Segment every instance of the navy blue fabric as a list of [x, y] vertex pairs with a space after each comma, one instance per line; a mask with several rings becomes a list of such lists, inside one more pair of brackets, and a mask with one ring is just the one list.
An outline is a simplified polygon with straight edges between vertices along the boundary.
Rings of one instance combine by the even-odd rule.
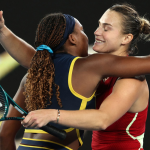
[[[55, 78], [54, 80], [57, 85], [59, 85], [60, 89], [59, 90], [60, 94], [60, 98], [62, 102], [63, 107], [61, 109], [60, 106], [58, 104], [57, 99], [55, 95], [55, 91], [56, 92], [54, 85], [53, 88], [53, 95], [51, 100], [53, 105], [48, 105], [46, 109], [50, 109], [75, 110], [79, 110], [82, 102], [82, 99], [79, 98], [74, 95], [70, 90], [68, 84], [68, 75], [70, 67], [72, 60], [76, 57], [69, 54], [63, 53], [57, 53], [59, 54], [55, 54], [55, 57], [54, 55], [53, 59], [55, 70]], [[95, 109], [95, 98], [94, 96], [92, 100], [87, 102], [86, 109]], [[70, 127], [59, 125], [60, 124], [50, 123], [48, 124], [53, 125], [57, 127], [58, 128], [63, 129], [67, 129]], [[48, 99], [48, 104], [49, 104], [49, 100]]]
[[22, 139], [21, 144], [28, 146], [35, 146], [36, 144], [36, 147], [44, 147], [42, 148], [27, 147], [23, 146], [20, 145], [17, 150], [44, 150], [46, 148], [56, 149], [63, 150], [68, 150], [68, 148], [66, 148], [57, 144], [52, 143], [50, 142], [38, 141], [34, 141], [30, 140]]
[[67, 14], [63, 14], [65, 18], [66, 22], [66, 27], [63, 37], [63, 39], [58, 46], [57, 46], [53, 49], [54, 51], [58, 50], [61, 46], [63, 46], [66, 41], [68, 38], [69, 34], [71, 34], [73, 32], [75, 24], [75, 20], [74, 17], [71, 16]]
[[[59, 107], [56, 96], [55, 95], [55, 88], [53, 85], [53, 95], [51, 100], [53, 105], [48, 105], [46, 109], [50, 109], [75, 110], [79, 110], [82, 102], [82, 99], [79, 98], [74, 95], [70, 90], [68, 84], [68, 76], [70, 67], [72, 60], [76, 57], [69, 54], [63, 53], [57, 53], [59, 54], [55, 54], [55, 57], [54, 55], [53, 60], [55, 68], [55, 78], [54, 80], [56, 84], [60, 86], [59, 93], [60, 91], [60, 98], [62, 102], [63, 107], [61, 108]], [[84, 109], [95, 109], [95, 97], [93, 97], [93, 99], [87, 102], [86, 108]], [[64, 130], [69, 128], [70, 127], [59, 125], [60, 124], [49, 123], [49, 124], [54, 126], [60, 129], [64, 129]], [[81, 139], [83, 139], [83, 130], [79, 130]], [[49, 100], [48, 103], [49, 104]]]
[[[70, 67], [72, 60], [76, 57], [68, 54], [60, 53], [62, 54], [56, 54], [56, 55], [53, 60], [55, 68], [55, 80], [54, 80], [56, 84], [60, 86], [60, 90], [59, 88], [60, 94], [60, 98], [62, 102], [63, 107], [61, 109], [59, 106], [57, 102], [56, 96], [53, 93], [52, 100], [52, 105], [48, 105], [47, 109], [52, 108], [52, 109], [73, 110], [79, 110], [80, 107], [82, 102], [82, 99], [79, 98], [74, 95], [70, 90], [68, 86], [68, 75]], [[95, 99], [94, 97], [91, 101], [87, 102], [87, 105], [88, 109], [94, 109], [95, 107]], [[62, 129], [68, 129], [68, 127], [57, 124], [51, 123], [50, 124]], [[55, 94], [55, 90], [55, 89], [53, 86], [53, 90]]]

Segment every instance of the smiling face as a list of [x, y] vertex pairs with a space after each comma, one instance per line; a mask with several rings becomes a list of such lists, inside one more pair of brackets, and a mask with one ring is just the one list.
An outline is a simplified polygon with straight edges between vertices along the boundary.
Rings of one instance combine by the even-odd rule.
[[122, 22], [121, 15], [115, 11], [107, 10], [100, 19], [99, 22], [99, 26], [94, 33], [95, 35], [95, 42], [93, 46], [93, 50], [100, 53], [110, 53], [114, 54], [123, 51], [122, 47], [123, 45], [123, 43], [122, 43], [125, 37], [126, 36], [122, 33], [122, 29], [121, 20]]

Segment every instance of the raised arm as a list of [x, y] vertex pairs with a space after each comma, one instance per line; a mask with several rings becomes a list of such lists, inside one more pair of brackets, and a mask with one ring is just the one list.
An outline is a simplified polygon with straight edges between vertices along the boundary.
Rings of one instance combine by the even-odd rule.
[[17, 61], [23, 66], [26, 68], [29, 68], [31, 60], [35, 53], [35, 49], [30, 45], [14, 34], [6, 27], [4, 22], [3, 13], [4, 12], [0, 11], [0, 42], [4, 49]]

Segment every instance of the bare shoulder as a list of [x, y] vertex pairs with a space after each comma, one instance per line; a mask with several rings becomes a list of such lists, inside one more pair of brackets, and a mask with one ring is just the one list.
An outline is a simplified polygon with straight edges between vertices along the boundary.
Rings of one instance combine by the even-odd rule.
[[86, 69], [91, 68], [94, 72], [95, 68], [98, 72], [97, 68], [106, 68], [107, 64], [110, 62], [112, 62], [112, 58], [113, 60], [115, 56], [108, 54], [101, 54], [95, 53], [97, 54], [93, 54], [86, 57], [82, 57], [77, 60], [76, 62], [76, 66], [80, 67], [78, 68], [82, 68], [84, 67], [85, 69], [88, 68]]
[[122, 92], [124, 91], [127, 96], [128, 94], [128, 97], [126, 97], [132, 101], [133, 99], [133, 103], [132, 105], [128, 111], [132, 113], [140, 112], [144, 110], [147, 106], [149, 98], [149, 90], [147, 82], [145, 76], [136, 76], [132, 78], [126, 78], [122, 79], [119, 81], [123, 88], [122, 87]]
[[118, 59], [119, 57], [114, 55], [108, 54], [99, 53], [95, 53], [95, 54], [88, 55], [87, 57], [82, 57], [78, 60], [83, 61], [94, 61], [92, 62], [96, 61], [94, 62], [101, 61], [103, 62], [104, 60], [107, 61], [108, 61], [112, 58], [113, 59], [117, 57]]
[[123, 90], [125, 94], [127, 91], [129, 95], [130, 92], [132, 96], [132, 94], [138, 95], [143, 92], [146, 91], [148, 91], [148, 87], [145, 76], [141, 75], [142, 76], [137, 76], [130, 78], [119, 78], [116, 83], [114, 87], [114, 91], [116, 88], [117, 90], [120, 89], [119, 91], [123, 92]]
[[140, 76], [136, 76], [129, 78], [118, 78], [118, 80], [120, 84], [129, 85], [128, 89], [129, 88], [133, 88], [134, 87], [136, 89], [143, 89], [144, 87], [148, 88], [148, 87], [145, 75], [138, 75]]

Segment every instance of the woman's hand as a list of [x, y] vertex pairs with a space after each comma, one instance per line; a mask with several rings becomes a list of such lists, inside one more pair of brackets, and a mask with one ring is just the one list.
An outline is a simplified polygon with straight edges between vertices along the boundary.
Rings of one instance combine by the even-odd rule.
[[39, 128], [46, 125], [50, 122], [52, 122], [56, 121], [57, 115], [57, 110], [53, 109], [42, 109], [38, 110], [32, 111], [25, 117], [24, 117], [25, 119], [21, 121], [21, 123], [24, 127]]

